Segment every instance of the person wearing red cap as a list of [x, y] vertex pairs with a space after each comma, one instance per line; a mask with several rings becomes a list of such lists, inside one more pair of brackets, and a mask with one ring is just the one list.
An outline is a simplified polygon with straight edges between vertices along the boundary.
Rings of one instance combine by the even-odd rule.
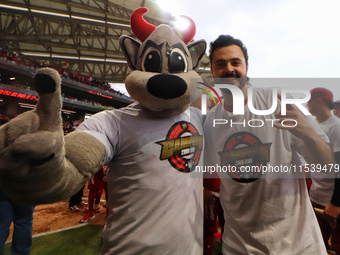
[[[340, 254], [340, 231], [339, 226], [332, 231], [330, 225], [327, 221], [328, 218], [335, 223], [337, 218], [340, 214], [340, 186], [339, 179], [335, 179], [335, 173], [325, 178], [316, 178], [315, 173], [311, 173], [312, 181], [312, 185], [310, 191], [310, 198], [314, 207], [316, 208], [325, 209], [324, 215], [317, 215], [320, 226], [326, 246], [328, 246], [328, 240], [332, 234], [332, 242], [333, 248], [336, 254]], [[336, 164], [340, 164], [340, 119], [332, 114], [331, 111], [334, 107], [333, 100], [333, 93], [329, 90], [325, 88], [315, 88], [311, 90], [311, 98], [307, 105], [311, 114], [315, 116], [318, 123], [329, 138], [331, 147], [334, 155], [333, 158]]]

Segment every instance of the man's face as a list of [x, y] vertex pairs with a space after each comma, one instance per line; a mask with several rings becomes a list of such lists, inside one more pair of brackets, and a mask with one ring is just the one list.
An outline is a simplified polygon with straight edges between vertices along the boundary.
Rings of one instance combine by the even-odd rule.
[[333, 112], [335, 116], [339, 117], [340, 119], [340, 104], [335, 103], [334, 106]]
[[211, 73], [213, 78], [222, 78], [227, 79], [225, 83], [232, 84], [242, 89], [244, 87], [247, 77], [248, 66], [246, 62], [242, 51], [240, 47], [236, 45], [229, 45], [231, 46], [226, 46], [218, 48], [214, 51], [211, 66]]
[[320, 106], [320, 104], [321, 100], [318, 98], [312, 96], [310, 100], [308, 101], [307, 105], [309, 112], [313, 115], [315, 115], [315, 113]]

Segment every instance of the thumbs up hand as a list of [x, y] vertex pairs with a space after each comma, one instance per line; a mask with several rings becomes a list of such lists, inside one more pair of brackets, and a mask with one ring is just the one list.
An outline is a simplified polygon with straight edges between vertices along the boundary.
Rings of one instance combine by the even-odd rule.
[[279, 120], [279, 122], [274, 123], [274, 126], [281, 129], [288, 130], [294, 135], [303, 139], [304, 137], [308, 137], [315, 134], [315, 132], [304, 115], [303, 114], [295, 105], [288, 104], [286, 107], [286, 115], [281, 115], [281, 113], [276, 114], [276, 116]]
[[34, 78], [36, 89], [39, 93], [39, 101], [35, 110], [29, 111], [18, 116], [4, 125], [0, 127], [0, 172], [5, 171], [15, 176], [25, 176], [31, 166], [36, 166], [41, 165], [50, 160], [62, 151], [63, 143], [63, 136], [61, 112], [62, 103], [60, 91], [61, 81], [60, 77], [57, 71], [49, 68], [43, 68], [38, 71]]
[[41, 68], [36, 74], [34, 78], [36, 89], [39, 94], [39, 101], [35, 110], [28, 111], [18, 116], [0, 127], [0, 190], [4, 193], [11, 199], [18, 202], [30, 204], [46, 203], [58, 200], [65, 197], [74, 192], [72, 185], [76, 190], [79, 186], [70, 182], [68, 186], [65, 179], [85, 179], [82, 175], [78, 173], [76, 168], [71, 169], [72, 164], [69, 164], [65, 158], [64, 133], [63, 135], [61, 112], [62, 105], [61, 94], [61, 80], [58, 72], [50, 68]]
[[39, 100], [36, 109], [22, 114], [0, 127], [0, 190], [12, 200], [21, 203], [31, 204], [50, 203], [68, 198], [78, 191], [102, 165], [105, 157], [105, 146], [95, 138], [85, 132], [78, 131], [70, 133], [64, 138], [61, 113], [62, 106], [61, 91], [61, 80], [58, 72], [50, 68], [42, 68], [36, 74], [34, 79], [39, 96]]

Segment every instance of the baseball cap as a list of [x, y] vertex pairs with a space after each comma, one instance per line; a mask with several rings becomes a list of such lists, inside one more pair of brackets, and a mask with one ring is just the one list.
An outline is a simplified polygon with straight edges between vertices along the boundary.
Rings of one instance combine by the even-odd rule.
[[[315, 88], [310, 91], [311, 93], [311, 97], [318, 98], [320, 98], [328, 102], [332, 110], [334, 108], [333, 101], [333, 93], [329, 90], [325, 88], [319, 87], [320, 88]], [[340, 103], [340, 100], [339, 101]]]

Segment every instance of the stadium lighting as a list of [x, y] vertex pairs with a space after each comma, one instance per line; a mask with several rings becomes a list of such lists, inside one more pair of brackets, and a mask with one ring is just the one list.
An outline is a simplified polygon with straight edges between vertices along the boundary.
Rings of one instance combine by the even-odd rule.
[[128, 62], [125, 60], [114, 59], [104, 58], [100, 58], [82, 57], [67, 55], [51, 54], [47, 53], [31, 52], [22, 52], [23, 55], [29, 56], [40, 57], [44, 57], [59, 58], [73, 60], [92, 61], [104, 62], [120, 64], [125, 64]]
[[73, 59], [77, 60], [80, 58], [78, 57], [72, 56], [62, 55], [56, 54], [52, 54], [51, 57], [54, 58], [62, 58]]
[[176, 11], [181, 9], [178, 5], [178, 4], [173, 1], [165, 0], [151, 0], [151, 2], [153, 2], [157, 4], [162, 10], [169, 12], [173, 15]]
[[30, 52], [22, 52], [22, 55], [32, 56], [43, 57], [50, 57], [50, 54], [44, 53]]
[[65, 114], [71, 114], [76, 113], [76, 111], [68, 110], [62, 109], [62, 112]]
[[101, 20], [94, 19], [82, 17], [80, 16], [71, 15], [71, 18], [78, 19], [86, 21], [89, 21], [101, 23], [105, 23], [105, 21]]
[[105, 22], [110, 25], [114, 25], [118, 26], [125, 27], [129, 28], [131, 26], [129, 25], [124, 24], [120, 23], [108, 22]]
[[129, 28], [130, 26], [130, 25], [119, 23], [112, 22], [108, 22], [104, 20], [94, 19], [74, 15], [70, 15], [61, 13], [52, 12], [35, 9], [28, 10], [28, 8], [20, 7], [11, 5], [1, 4], [0, 3], [0, 8], [4, 8], [16, 10], [26, 11], [30, 11], [34, 13], [47, 14], [45, 15], [57, 16], [61, 17], [77, 19], [81, 20], [94, 22], [99, 23], [101, 23], [123, 27]]
[[19, 10], [24, 11], [28, 11], [28, 9], [26, 8], [15, 6], [10, 5], [0, 4], [0, 7], [10, 9]]
[[86, 57], [80, 57], [79, 60], [83, 60], [94, 61], [104, 62], [106, 60], [102, 58], [98, 58]]
[[173, 11], [173, 6], [174, 8], [172, 1], [166, 0], [157, 0], [153, 2], [156, 2], [159, 7], [164, 10], [170, 11], [170, 13], [172, 9]]
[[25, 108], [31, 109], [35, 109], [36, 107], [36, 105], [29, 104], [23, 103], [21, 103], [19, 102], [20, 107]]
[[128, 62], [126, 60], [122, 60], [112, 59], [105, 59], [105, 62], [114, 63], [118, 63], [125, 64]]
[[180, 30], [184, 30], [188, 28], [190, 24], [190, 22], [185, 18], [180, 17], [176, 17], [175, 26], [176, 27]]
[[69, 18], [69, 15], [65, 14], [57, 13], [53, 12], [43, 11], [35, 9], [31, 9], [31, 12], [35, 13], [39, 13], [44, 14], [55, 16], [65, 17]]

